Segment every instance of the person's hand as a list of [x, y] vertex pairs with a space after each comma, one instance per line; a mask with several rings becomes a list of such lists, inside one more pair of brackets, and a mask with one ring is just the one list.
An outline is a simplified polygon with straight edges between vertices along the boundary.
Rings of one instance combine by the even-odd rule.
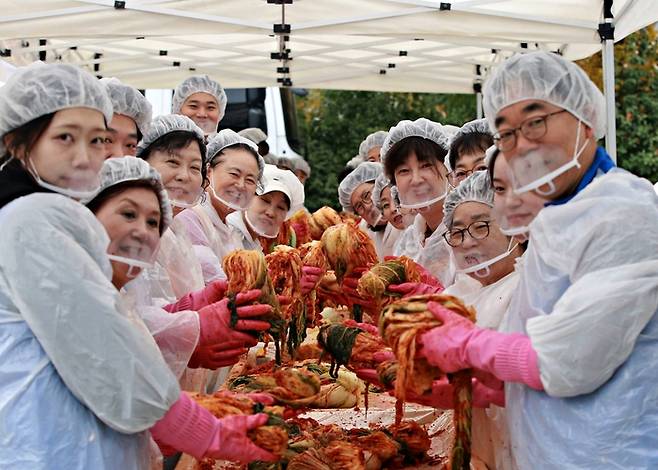
[[373, 335], [379, 336], [379, 331], [378, 327], [370, 323], [361, 322], [357, 322], [353, 319], [349, 319], [342, 323], [346, 326], [360, 328], [360, 329]]
[[348, 275], [343, 278], [342, 291], [350, 305], [361, 305], [365, 310], [372, 311], [376, 311], [378, 307], [377, 303], [372, 299], [365, 299], [361, 297], [357, 290], [359, 280], [367, 268], [357, 268]]
[[241, 398], [245, 398], [264, 405], [272, 405], [276, 402], [273, 396], [267, 393], [262, 392], [242, 393], [232, 392], [224, 390], [215, 394], [223, 395], [240, 399]]
[[[354, 371], [354, 372], [358, 377], [367, 382], [377, 386], [381, 388], [386, 388], [381, 383], [379, 379], [379, 375], [376, 369], [358, 369]], [[392, 351], [378, 351], [373, 354], [374, 361], [380, 364], [386, 361], [392, 360], [396, 359]]]
[[324, 270], [320, 268], [309, 266], [302, 266], [302, 276], [300, 282], [302, 294], [306, 295], [308, 293], [312, 290], [315, 289], [324, 274]]
[[277, 457], [273, 454], [257, 446], [248, 436], [248, 431], [253, 430], [265, 424], [268, 420], [268, 415], [262, 413], [252, 415], [232, 415], [219, 419], [213, 438], [204, 456], [210, 458], [218, 460], [227, 460], [244, 463], [248, 463], [254, 461], [276, 461]]
[[[454, 387], [449, 382], [447, 376], [433, 381], [431, 392], [421, 395], [417, 394], [407, 389], [406, 396], [406, 400], [423, 405], [445, 410], [450, 409], [454, 409], [455, 405], [454, 400]], [[477, 379], [473, 377], [472, 381], [473, 393], [473, 406], [480, 408], [488, 408], [492, 403], [503, 408], [505, 405], [505, 395], [503, 389], [493, 389], [486, 386]], [[393, 394], [392, 390], [389, 394]]]
[[409, 283], [396, 284], [392, 284], [388, 286], [387, 290], [400, 295], [404, 298], [417, 295], [437, 294], [443, 291], [443, 286], [434, 286], [422, 283], [417, 283], [407, 282]]
[[188, 367], [193, 368], [204, 368], [214, 370], [223, 367], [231, 366], [237, 363], [243, 355], [248, 352], [248, 347], [252, 347], [257, 344], [257, 340], [252, 337], [249, 344], [242, 341], [231, 341], [223, 343], [212, 344], [204, 346], [197, 346], [194, 351], [188, 363]]
[[185, 310], [192, 310], [197, 311], [204, 307], [212, 304], [221, 300], [225, 297], [228, 284], [226, 280], [216, 280], [211, 282], [206, 286], [199, 290], [191, 292], [183, 296], [176, 302], [165, 306], [164, 309], [170, 313], [173, 313]]
[[436, 302], [428, 302], [428, 309], [443, 324], [422, 334], [419, 341], [423, 347], [418, 353], [427, 359], [429, 363], [440, 368], [443, 372], [448, 373], [472, 367], [468, 361], [466, 355], [467, 344], [476, 328], [474, 324], [469, 320], [448, 309]]

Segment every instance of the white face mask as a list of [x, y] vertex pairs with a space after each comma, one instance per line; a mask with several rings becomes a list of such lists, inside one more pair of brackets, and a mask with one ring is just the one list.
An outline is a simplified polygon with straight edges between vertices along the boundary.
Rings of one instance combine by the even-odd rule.
[[215, 188], [212, 178], [210, 184], [210, 189], [214, 197], [224, 205], [236, 211], [245, 211], [254, 195], [250, 195], [245, 191], [241, 191], [234, 187], [225, 189], [218, 192]]
[[561, 175], [574, 168], [581, 168], [579, 158], [589, 142], [589, 138], [579, 147], [581, 132], [581, 121], [579, 120], [576, 140], [572, 158], [567, 162], [559, 166], [555, 167], [560, 161], [564, 161], [564, 152], [561, 147], [555, 146], [550, 147], [544, 146], [513, 159], [509, 162], [514, 190], [518, 194], [533, 191], [542, 196], [551, 196], [557, 191], [553, 181]]
[[83, 170], [74, 170], [66, 178], [68, 185], [64, 187], [49, 183], [41, 179], [32, 161], [29, 162], [30, 172], [39, 186], [80, 201], [84, 203], [90, 201], [98, 192], [100, 188], [100, 172], [95, 172], [91, 169]]
[[[428, 183], [422, 192], [417, 192], [416, 190], [415, 194], [405, 194], [399, 193], [400, 207], [404, 209], [413, 210], [422, 209], [433, 205], [443, 200], [447, 195], [449, 190], [449, 186], [447, 182], [442, 180], [443, 186], [442, 188], [432, 188]], [[410, 193], [414, 192], [414, 189], [407, 192]]]
[[265, 223], [261, 223], [256, 220], [252, 221], [247, 210], [243, 214], [246, 222], [249, 227], [259, 236], [272, 239], [277, 237], [280, 230], [280, 226], [275, 226]]
[[155, 247], [151, 249], [151, 244], [144, 242], [140, 242], [128, 235], [123, 239], [115, 243], [111, 243], [110, 248], [111, 252], [108, 253], [108, 258], [113, 261], [119, 262], [127, 265], [130, 267], [127, 273], [127, 277], [132, 278], [136, 277], [143, 269], [147, 269], [153, 266], [156, 258], [159, 245], [159, 240], [154, 243]]
[[477, 263], [457, 269], [457, 272], [468, 274], [472, 273], [479, 278], [487, 278], [491, 273], [490, 266], [502, 260], [511, 254], [518, 245], [518, 244], [514, 239], [510, 239], [507, 250], [504, 252], [490, 259], [486, 259], [486, 256], [481, 254], [470, 254], [460, 258], [465, 259], [476, 259]]
[[193, 193], [186, 190], [178, 189], [172, 189], [166, 188], [172, 206], [178, 208], [184, 209], [193, 207], [197, 205], [201, 200], [203, 192], [203, 188], [199, 188], [198, 192]]

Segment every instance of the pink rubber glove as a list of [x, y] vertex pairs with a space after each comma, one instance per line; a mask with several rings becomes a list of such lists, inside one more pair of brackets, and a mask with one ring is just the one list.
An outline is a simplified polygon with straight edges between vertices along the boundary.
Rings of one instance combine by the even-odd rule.
[[364, 331], [373, 335], [379, 336], [379, 329], [374, 325], [370, 323], [358, 322], [352, 319], [347, 320], [342, 323], [346, 326], [359, 328]]
[[357, 268], [349, 275], [344, 277], [342, 285], [342, 291], [350, 305], [361, 305], [365, 310], [374, 311], [377, 309], [377, 304], [373, 299], [363, 299], [357, 291], [358, 281], [366, 270], [365, 268]]
[[520, 382], [538, 390], [544, 390], [540, 379], [537, 356], [528, 337], [521, 334], [506, 334], [487, 329], [478, 328], [470, 321], [435, 302], [430, 302], [427, 307], [443, 324], [423, 334], [419, 339], [422, 346], [420, 353], [431, 363], [447, 373], [469, 368], [475, 368], [490, 373], [502, 381]]
[[[419, 272], [421, 278], [420, 283], [425, 284], [429, 286], [438, 287], [442, 290], [444, 289], [443, 284], [434, 276], [422, 266], [416, 263], [416, 268]], [[398, 257], [392, 256], [385, 256], [384, 261], [398, 260]]]
[[268, 419], [267, 414], [260, 414], [245, 416], [231, 416], [221, 419], [217, 419], [208, 411], [197, 404], [186, 393], [181, 393], [179, 398], [166, 413], [150, 430], [152, 436], [159, 446], [166, 448], [171, 448], [189, 454], [199, 460], [206, 457], [244, 462], [248, 462], [256, 460], [273, 461], [277, 458], [269, 452], [255, 445], [247, 435], [247, 431], [254, 429], [266, 423]]
[[309, 266], [302, 266], [302, 276], [300, 282], [302, 294], [306, 294], [315, 289], [325, 272], [320, 268]]
[[[431, 392], [423, 395], [419, 395], [407, 390], [406, 399], [419, 404], [445, 410], [450, 409], [454, 409], [454, 388], [449, 382], [447, 377], [433, 381]], [[488, 408], [492, 403], [503, 408], [505, 404], [504, 396], [504, 390], [495, 390], [487, 387], [474, 378], [472, 381], [473, 387], [473, 406], [480, 408]], [[388, 393], [393, 395], [392, 391]]]
[[204, 307], [221, 300], [225, 297], [227, 286], [227, 280], [217, 280], [211, 282], [204, 288], [187, 294], [180, 298], [177, 302], [164, 306], [163, 308], [170, 313], [174, 313], [185, 310], [190, 310], [197, 311]]
[[388, 286], [388, 291], [399, 294], [404, 298], [416, 295], [437, 294], [443, 291], [443, 286], [435, 286], [422, 283], [405, 283], [401, 284], [392, 284]]
[[[379, 376], [376, 369], [358, 369], [354, 371], [357, 376], [358, 377], [367, 382], [375, 385], [381, 388], [386, 388], [379, 382]], [[381, 363], [390, 360], [394, 360], [395, 357], [392, 351], [378, 351], [373, 354], [373, 358], [376, 362]]]

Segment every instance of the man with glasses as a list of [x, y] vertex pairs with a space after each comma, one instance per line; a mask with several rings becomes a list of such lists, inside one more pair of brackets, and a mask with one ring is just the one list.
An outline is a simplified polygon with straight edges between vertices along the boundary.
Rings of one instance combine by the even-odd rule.
[[486, 119], [479, 119], [465, 123], [451, 138], [449, 151], [445, 158], [444, 163], [449, 172], [448, 177], [451, 185], [454, 189], [465, 179], [473, 173], [486, 169], [485, 158], [485, 153], [487, 149], [493, 145], [492, 135]]
[[531, 191], [547, 199], [544, 207], [529, 226], [529, 246], [521, 264], [519, 284], [499, 333], [482, 329], [434, 304], [430, 308], [444, 325], [423, 335], [423, 356], [446, 373], [468, 368], [484, 371], [505, 382], [507, 424], [515, 468], [658, 468], [658, 387], [654, 386], [658, 371], [658, 236], [658, 201], [650, 183], [616, 167], [597, 140], [605, 135], [604, 97], [580, 67], [555, 54], [538, 52], [512, 57], [496, 68], [484, 87], [484, 107], [497, 146], [509, 165], [513, 190], [520, 194]]

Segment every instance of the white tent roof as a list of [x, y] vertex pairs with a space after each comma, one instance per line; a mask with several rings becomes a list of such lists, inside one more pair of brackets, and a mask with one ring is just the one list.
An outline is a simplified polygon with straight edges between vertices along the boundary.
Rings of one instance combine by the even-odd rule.
[[[601, 49], [597, 27], [602, 20], [603, 0], [454, 0], [450, 2], [423, 0], [130, 0], [122, 1], [104, 0], [0, 0], [0, 51], [7, 61], [19, 65], [37, 60], [44, 52], [46, 61], [62, 60], [87, 67], [98, 75], [114, 76], [139, 88], [172, 88], [186, 76], [206, 72], [227, 87], [252, 87], [277, 86], [277, 79], [289, 78], [295, 87], [375, 90], [384, 91], [472, 92], [474, 83], [483, 78], [491, 66], [514, 52], [532, 49], [559, 51], [570, 59], [583, 58]], [[658, 2], [651, 0], [614, 0], [615, 41], [658, 20]], [[289, 49], [292, 60], [284, 61], [272, 59], [270, 54]], [[279, 24], [290, 25], [290, 33], [274, 34], [274, 26]], [[288, 74], [278, 70], [288, 66]]]

